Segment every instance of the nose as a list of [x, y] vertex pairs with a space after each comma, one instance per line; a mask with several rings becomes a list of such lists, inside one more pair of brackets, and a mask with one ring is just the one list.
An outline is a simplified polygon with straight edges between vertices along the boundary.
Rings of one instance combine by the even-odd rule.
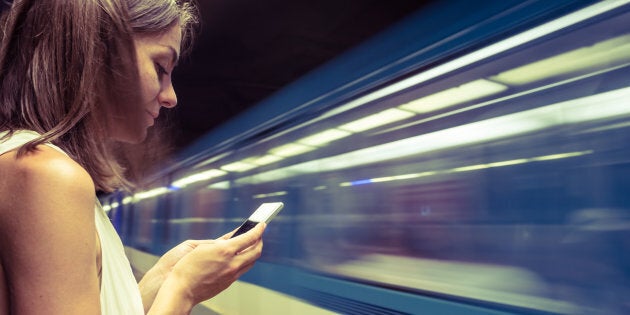
[[158, 100], [161, 106], [168, 108], [172, 108], [176, 106], [177, 104], [177, 97], [173, 86], [171, 82], [168, 82], [165, 86], [160, 92], [158, 96]]

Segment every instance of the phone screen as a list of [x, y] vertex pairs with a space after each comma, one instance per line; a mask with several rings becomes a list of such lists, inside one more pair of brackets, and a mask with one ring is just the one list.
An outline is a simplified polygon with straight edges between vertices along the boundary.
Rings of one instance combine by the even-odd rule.
[[277, 214], [283, 207], [285, 205], [281, 202], [275, 202], [271, 203], [264, 203], [259, 206], [231, 237], [235, 237], [244, 233], [255, 227], [258, 223], [262, 222], [269, 223]]

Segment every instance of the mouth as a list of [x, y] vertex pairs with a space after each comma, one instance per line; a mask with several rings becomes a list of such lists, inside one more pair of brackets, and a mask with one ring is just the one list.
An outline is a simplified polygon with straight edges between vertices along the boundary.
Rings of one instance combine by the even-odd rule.
[[153, 126], [157, 117], [158, 117], [158, 114], [155, 114], [149, 111], [146, 111], [147, 115], [148, 115], [148, 119], [147, 120], [148, 126]]

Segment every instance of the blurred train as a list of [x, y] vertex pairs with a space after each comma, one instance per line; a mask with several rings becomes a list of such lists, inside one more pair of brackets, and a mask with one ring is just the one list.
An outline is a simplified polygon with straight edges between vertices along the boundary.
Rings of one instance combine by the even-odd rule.
[[630, 1], [437, 1], [362, 45], [308, 75], [208, 135], [182, 152], [177, 161], [154, 176], [150, 189], [132, 194], [117, 193], [101, 198], [122, 237], [135, 270], [141, 273], [163, 252], [186, 239], [215, 238], [237, 227], [261, 202], [282, 201], [286, 207], [266, 229], [264, 253], [255, 267], [224, 293], [194, 309], [202, 314], [630, 314]]

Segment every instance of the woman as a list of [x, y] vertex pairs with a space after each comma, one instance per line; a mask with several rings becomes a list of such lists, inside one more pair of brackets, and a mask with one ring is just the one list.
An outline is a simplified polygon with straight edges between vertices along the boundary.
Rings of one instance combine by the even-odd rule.
[[123, 170], [112, 151], [116, 142], [138, 143], [143, 140], [162, 107], [171, 108], [178, 102], [170, 79], [182, 48], [188, 47], [195, 16], [192, 4], [170, 0], [14, 0], [0, 17], [0, 175], [0, 314], [187, 314], [194, 305], [219, 293], [250, 268], [261, 254], [263, 225], [230, 240], [228, 235], [216, 240], [187, 241], [165, 254], [137, 285], [134, 280], [120, 240], [96, 200], [96, 191], [110, 191], [129, 184], [123, 177]]

